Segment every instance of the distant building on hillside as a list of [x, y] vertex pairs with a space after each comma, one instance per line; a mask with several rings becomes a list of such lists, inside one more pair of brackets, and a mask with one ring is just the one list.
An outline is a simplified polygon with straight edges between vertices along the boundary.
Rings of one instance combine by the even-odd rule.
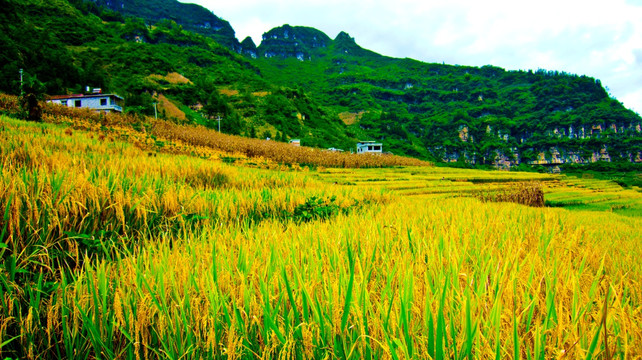
[[362, 141], [358, 143], [357, 144], [357, 154], [366, 153], [382, 153], [382, 143], [377, 143], [374, 141]]
[[288, 141], [290, 142], [289, 143], [295, 146], [300, 146], [301, 140], [299, 139], [292, 139]]
[[52, 96], [47, 99], [47, 102], [69, 107], [80, 108], [88, 108], [96, 111], [109, 113], [110, 112], [122, 112], [122, 104], [124, 100], [123, 98], [115, 94], [91, 93], [93, 94], [84, 94], [62, 95]]

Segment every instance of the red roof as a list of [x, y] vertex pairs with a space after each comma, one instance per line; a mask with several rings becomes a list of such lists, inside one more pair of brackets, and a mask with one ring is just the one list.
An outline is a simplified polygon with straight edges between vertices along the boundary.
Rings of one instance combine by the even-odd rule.
[[71, 95], [58, 95], [48, 96], [48, 99], [52, 100], [56, 100], [73, 98], [77, 98], [84, 97], [84, 95], [82, 94], [73, 94]]

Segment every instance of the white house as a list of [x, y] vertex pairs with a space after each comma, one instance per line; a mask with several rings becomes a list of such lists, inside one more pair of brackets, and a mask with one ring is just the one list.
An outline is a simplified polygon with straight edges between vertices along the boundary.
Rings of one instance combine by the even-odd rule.
[[295, 146], [300, 146], [301, 142], [301, 140], [299, 139], [293, 139], [289, 140], [289, 143]]
[[110, 94], [95, 93], [91, 94], [82, 94], [66, 95], [50, 96], [47, 102], [75, 108], [89, 108], [96, 111], [109, 113], [110, 112], [122, 112], [122, 106], [123, 98], [115, 94]]
[[362, 142], [357, 143], [357, 152], [358, 154], [363, 153], [382, 153], [382, 143], [377, 143], [374, 141], [360, 141]]

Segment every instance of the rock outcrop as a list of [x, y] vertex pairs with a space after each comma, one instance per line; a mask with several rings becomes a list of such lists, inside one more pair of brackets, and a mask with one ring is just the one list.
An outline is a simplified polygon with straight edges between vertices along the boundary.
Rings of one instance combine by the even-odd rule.
[[280, 27], [275, 28], [263, 34], [262, 41], [258, 48], [258, 54], [263, 57], [270, 58], [274, 57], [283, 58], [295, 58], [301, 61], [311, 60], [313, 56], [318, 53], [314, 50], [328, 47], [332, 41], [325, 33], [313, 28], [296, 26], [294, 27], [286, 24]]

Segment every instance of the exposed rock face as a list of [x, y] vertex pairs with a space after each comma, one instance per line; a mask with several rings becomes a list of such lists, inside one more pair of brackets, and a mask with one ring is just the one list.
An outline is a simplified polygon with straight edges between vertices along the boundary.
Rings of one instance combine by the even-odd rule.
[[[636, 123], [625, 124], [621, 123], [594, 123], [592, 124], [560, 126], [547, 130], [544, 135], [553, 139], [558, 139], [559, 144], [555, 146], [541, 147], [528, 147], [529, 142], [537, 135], [527, 131], [511, 135], [508, 131], [487, 126], [481, 130], [488, 136], [495, 136], [498, 140], [506, 145], [496, 149], [491, 149], [485, 153], [480, 153], [473, 150], [450, 149], [443, 147], [431, 149], [434, 154], [438, 154], [444, 162], [464, 161], [471, 164], [491, 164], [500, 169], [508, 169], [523, 162], [532, 165], [539, 165], [548, 166], [551, 171], [559, 169], [558, 165], [569, 164], [587, 164], [599, 161], [610, 162], [616, 160], [623, 160], [642, 164], [642, 152], [634, 148], [627, 148], [625, 144], [618, 148], [604, 144], [608, 139], [612, 144], [614, 139], [624, 139], [642, 134], [642, 124]], [[463, 125], [458, 128], [458, 137], [461, 142], [474, 146], [475, 140], [468, 126]], [[524, 152], [535, 154], [529, 158], [523, 159], [522, 156]], [[516, 143], [520, 146], [509, 146]]]
[[468, 142], [469, 138], [469, 130], [467, 126], [460, 126], [459, 134], [459, 138], [464, 142]]
[[247, 56], [254, 58], [258, 58], [258, 50], [254, 42], [251, 37], [247, 36], [241, 43], [241, 54]]
[[262, 41], [258, 48], [258, 55], [268, 58], [275, 57], [284, 58], [295, 58], [301, 61], [311, 60], [315, 53], [315, 49], [328, 47], [332, 41], [327, 35], [320, 31], [309, 27], [293, 27], [289, 25], [286, 25], [273, 29], [263, 34]]

